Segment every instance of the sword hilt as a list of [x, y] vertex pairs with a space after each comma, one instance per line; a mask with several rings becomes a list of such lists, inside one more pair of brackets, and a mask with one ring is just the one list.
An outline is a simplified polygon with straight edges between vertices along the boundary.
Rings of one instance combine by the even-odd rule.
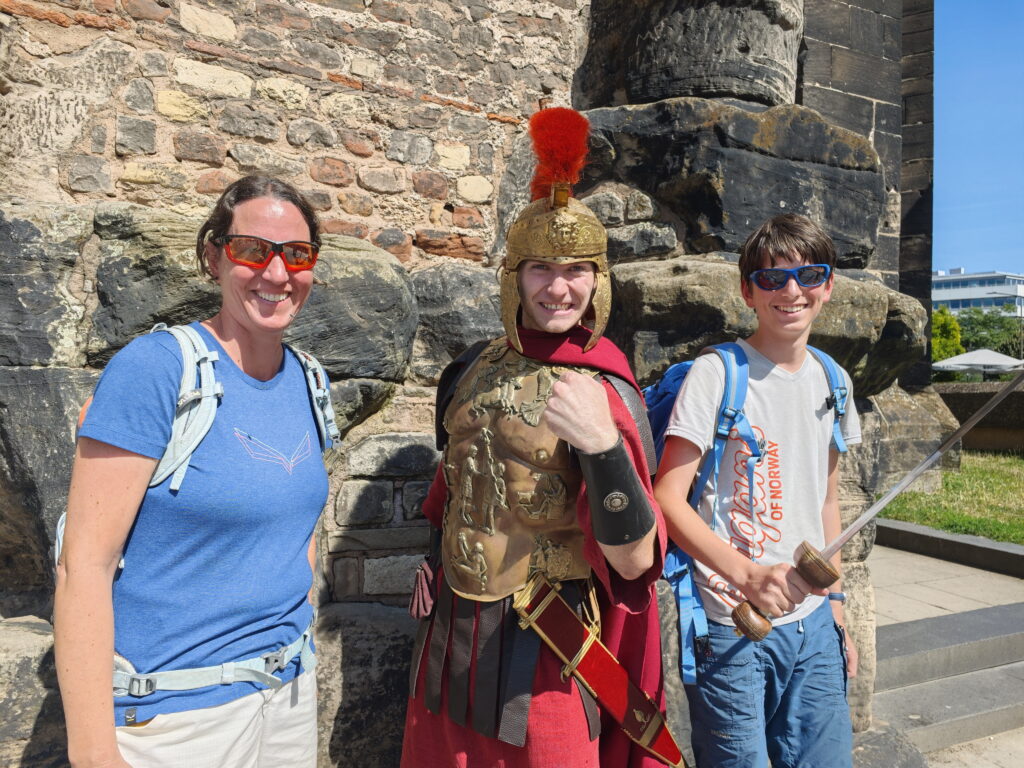
[[[797, 549], [795, 567], [802, 577], [814, 587], [823, 589], [832, 585], [840, 578], [840, 574], [830, 561], [824, 558], [819, 550], [805, 541]], [[736, 606], [731, 615], [738, 634], [742, 634], [754, 642], [760, 642], [771, 632], [772, 626], [771, 621], [748, 600]]]

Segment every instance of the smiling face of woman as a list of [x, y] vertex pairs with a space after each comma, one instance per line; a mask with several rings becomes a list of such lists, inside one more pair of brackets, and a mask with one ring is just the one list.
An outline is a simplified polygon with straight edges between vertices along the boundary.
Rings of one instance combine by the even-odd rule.
[[[223, 247], [208, 243], [207, 250], [211, 270], [222, 290], [221, 318], [232, 336], [270, 333], [279, 337], [296, 316], [308, 297], [313, 283], [313, 270], [288, 271], [280, 254], [274, 254], [265, 266], [257, 268], [234, 263], [225, 256]], [[235, 207], [229, 234], [254, 236], [275, 242], [308, 241], [310, 237], [309, 226], [299, 208], [290, 202], [270, 197], [259, 197], [242, 202]]]
[[567, 332], [580, 323], [589, 305], [595, 286], [595, 270], [592, 262], [584, 261], [567, 264], [554, 264], [546, 261], [526, 260], [518, 268], [523, 326], [529, 329], [559, 334]]

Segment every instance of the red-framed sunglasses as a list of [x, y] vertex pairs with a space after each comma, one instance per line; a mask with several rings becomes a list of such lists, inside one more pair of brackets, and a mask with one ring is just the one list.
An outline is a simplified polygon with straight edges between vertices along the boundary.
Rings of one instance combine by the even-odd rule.
[[245, 235], [226, 235], [213, 242], [222, 247], [228, 259], [234, 263], [252, 268], [261, 269], [268, 265], [275, 254], [281, 255], [287, 271], [294, 272], [311, 269], [316, 263], [318, 256], [318, 246], [310, 242], [302, 241], [274, 242], [260, 237]]

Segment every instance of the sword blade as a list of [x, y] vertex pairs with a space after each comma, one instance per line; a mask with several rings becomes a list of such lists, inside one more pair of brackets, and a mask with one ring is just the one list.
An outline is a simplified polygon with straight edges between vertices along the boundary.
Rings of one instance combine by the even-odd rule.
[[1024, 381], [1024, 369], [1016, 377], [1000, 390], [953, 433], [929, 456], [905, 476], [892, 488], [821, 551], [822, 557], [828, 561], [837, 551], [869, 522], [896, 497], [936, 462], [960, 439]]

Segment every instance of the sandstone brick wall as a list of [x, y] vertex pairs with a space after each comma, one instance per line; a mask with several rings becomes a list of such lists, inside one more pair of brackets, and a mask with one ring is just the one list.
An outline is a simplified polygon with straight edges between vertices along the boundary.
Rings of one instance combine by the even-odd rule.
[[543, 95], [565, 103], [576, 54], [578, 20], [586, 5], [582, 0], [482, 0], [475, 2], [360, 0], [194, 0], [0, 0], [5, 108], [0, 119], [0, 151], [7, 161], [0, 194], [54, 202], [85, 201], [111, 197], [183, 213], [202, 213], [233, 178], [258, 169], [285, 177], [307, 192], [324, 219], [326, 231], [368, 239], [404, 260], [432, 254], [482, 261], [493, 236], [493, 195], [512, 139]]

